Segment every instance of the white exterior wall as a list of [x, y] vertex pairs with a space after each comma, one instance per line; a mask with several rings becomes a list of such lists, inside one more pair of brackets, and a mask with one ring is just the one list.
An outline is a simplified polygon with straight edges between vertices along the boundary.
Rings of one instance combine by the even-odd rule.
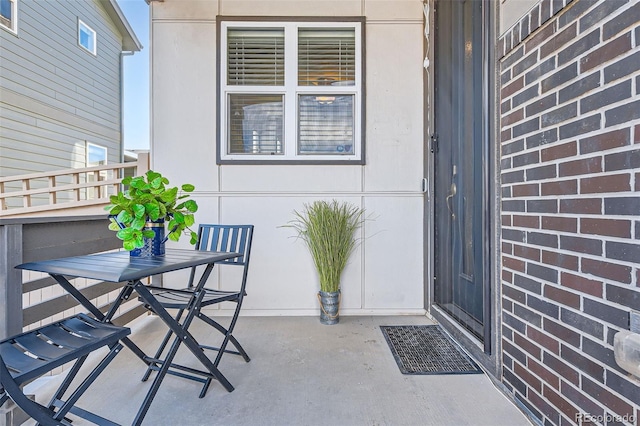
[[[256, 225], [248, 286], [248, 296], [243, 305], [243, 313], [257, 315], [318, 315], [318, 279], [310, 256], [302, 242], [294, 239], [292, 230], [280, 227], [292, 219], [292, 212], [317, 199], [334, 199], [350, 201], [365, 208], [371, 219], [362, 230], [363, 242], [354, 254], [342, 277], [342, 315], [424, 313], [424, 195], [421, 191], [421, 180], [424, 174], [423, 121], [423, 23], [422, 2], [418, 0], [343, 0], [329, 1], [307, 0], [274, 1], [270, 0], [167, 0], [151, 3], [152, 21], [151, 31], [152, 167], [164, 173], [176, 184], [194, 183], [200, 208], [196, 216], [197, 222], [248, 223]], [[215, 165], [216, 73], [216, 19], [217, 15], [323, 16], [366, 16], [366, 165]], [[169, 284], [178, 283], [178, 275], [166, 278]]]

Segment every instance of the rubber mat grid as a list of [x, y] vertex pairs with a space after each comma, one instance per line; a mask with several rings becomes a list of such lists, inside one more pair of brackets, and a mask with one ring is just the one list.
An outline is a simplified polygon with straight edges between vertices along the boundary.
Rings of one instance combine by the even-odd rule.
[[446, 335], [438, 325], [411, 325], [409, 326], [380, 326], [381, 329], [402, 374], [415, 375], [460, 374], [476, 374], [482, 372], [475, 362], [463, 352], [461, 348]]

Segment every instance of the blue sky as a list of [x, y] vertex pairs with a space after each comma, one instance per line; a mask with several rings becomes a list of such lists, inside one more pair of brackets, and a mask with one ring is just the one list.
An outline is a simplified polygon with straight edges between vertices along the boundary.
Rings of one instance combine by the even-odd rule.
[[125, 56], [124, 61], [124, 141], [125, 149], [149, 149], [149, 54], [150, 50], [149, 41], [149, 5], [143, 0], [117, 0], [117, 2], [142, 45], [143, 49], [132, 56]]

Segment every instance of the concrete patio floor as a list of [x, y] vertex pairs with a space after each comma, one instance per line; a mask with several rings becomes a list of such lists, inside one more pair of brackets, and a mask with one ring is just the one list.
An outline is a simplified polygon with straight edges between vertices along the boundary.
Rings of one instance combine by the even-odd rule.
[[[321, 325], [317, 317], [241, 317], [234, 333], [253, 359], [247, 364], [240, 357], [226, 354], [219, 368], [235, 387], [235, 391], [228, 393], [215, 381], [203, 399], [199, 399], [200, 384], [173, 376], [166, 377], [144, 420], [145, 425], [390, 425], [532, 425], [526, 416], [483, 374], [410, 376], [401, 374], [380, 330], [379, 325], [431, 324], [430, 319], [420, 316], [368, 317], [342, 317], [338, 325], [329, 326]], [[125, 348], [80, 402], [80, 406], [96, 412], [124, 425], [130, 424], [150, 384], [139, 381], [146, 369], [130, 351]], [[152, 315], [135, 321], [131, 338], [151, 353], [164, 331], [161, 321]], [[191, 329], [198, 340], [206, 342], [209, 328], [196, 320]], [[183, 364], [197, 366], [191, 354], [182, 348], [177, 358]]]

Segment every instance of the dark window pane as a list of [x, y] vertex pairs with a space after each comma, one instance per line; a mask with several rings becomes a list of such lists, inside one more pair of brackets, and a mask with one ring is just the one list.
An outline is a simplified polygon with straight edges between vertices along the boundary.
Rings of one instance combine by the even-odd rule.
[[283, 95], [232, 94], [229, 97], [229, 109], [230, 113], [228, 126], [229, 144], [229, 154], [282, 154], [284, 109], [283, 102]]
[[354, 155], [354, 95], [342, 95], [322, 94], [320, 95], [309, 95], [299, 96], [298, 148], [299, 154], [321, 154]]

